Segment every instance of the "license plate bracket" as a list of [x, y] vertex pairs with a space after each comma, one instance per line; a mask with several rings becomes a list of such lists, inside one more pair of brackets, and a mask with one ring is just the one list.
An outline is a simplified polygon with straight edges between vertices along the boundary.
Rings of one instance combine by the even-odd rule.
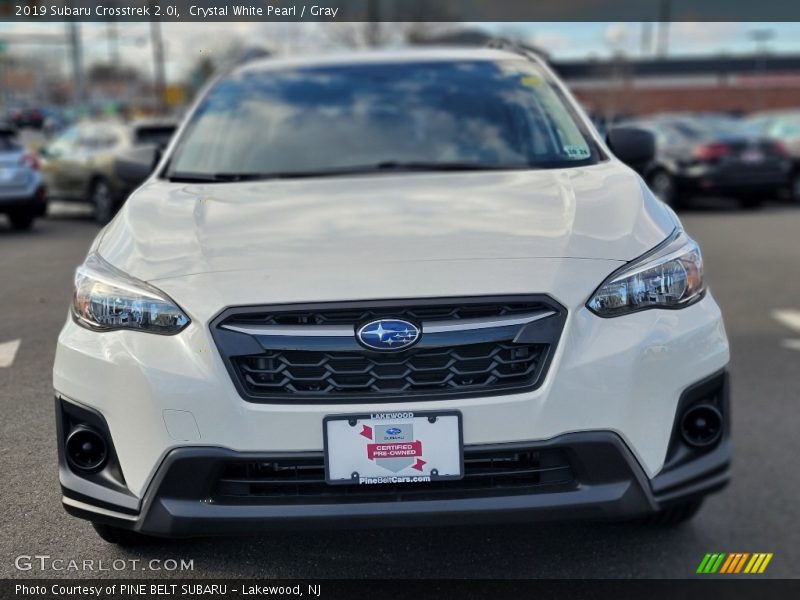
[[397, 412], [328, 415], [323, 420], [324, 454], [326, 482], [331, 485], [387, 484], [420, 483], [463, 479], [463, 447], [462, 414], [457, 411], [403, 411]]

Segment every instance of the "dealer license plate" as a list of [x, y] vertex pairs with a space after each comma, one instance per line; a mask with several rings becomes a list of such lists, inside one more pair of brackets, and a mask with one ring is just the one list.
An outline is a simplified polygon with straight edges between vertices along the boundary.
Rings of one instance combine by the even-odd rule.
[[454, 411], [434, 412], [391, 412], [367, 414], [326, 416], [323, 422], [325, 453], [326, 480], [330, 484], [379, 484], [416, 483], [463, 478], [462, 428], [461, 413]]

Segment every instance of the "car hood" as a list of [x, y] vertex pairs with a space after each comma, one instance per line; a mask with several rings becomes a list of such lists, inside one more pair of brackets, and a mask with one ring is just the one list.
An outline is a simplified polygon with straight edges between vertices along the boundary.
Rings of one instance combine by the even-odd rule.
[[674, 214], [647, 191], [640, 178], [627, 168], [613, 161], [589, 167], [553, 170], [392, 174], [215, 184], [187, 184], [152, 180], [141, 187], [107, 228], [99, 244], [99, 252], [108, 262], [136, 277], [148, 281], [214, 272], [331, 269], [344, 274], [361, 264], [426, 263], [433, 261], [484, 261], [535, 258], [631, 260], [661, 242], [677, 224]]

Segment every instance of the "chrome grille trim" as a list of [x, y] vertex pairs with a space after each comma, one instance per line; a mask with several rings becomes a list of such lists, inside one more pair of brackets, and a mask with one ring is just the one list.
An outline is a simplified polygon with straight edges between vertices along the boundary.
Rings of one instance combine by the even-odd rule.
[[[466, 319], [447, 321], [422, 322], [421, 334], [467, 331], [499, 327], [525, 325], [555, 315], [556, 311], [543, 311], [520, 316], [496, 317], [488, 320], [484, 319]], [[355, 327], [318, 325], [307, 326], [255, 325], [250, 326], [232, 325], [226, 324], [221, 327], [231, 331], [257, 336], [308, 337], [353, 337]]]

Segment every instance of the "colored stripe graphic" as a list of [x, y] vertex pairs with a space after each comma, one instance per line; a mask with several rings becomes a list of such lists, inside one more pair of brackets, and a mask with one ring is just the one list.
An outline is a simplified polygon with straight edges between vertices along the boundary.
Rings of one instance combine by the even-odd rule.
[[747, 559], [750, 555], [749, 553], [744, 553], [741, 557], [741, 558], [738, 562], [735, 568], [735, 570], [730, 571], [738, 574], [742, 569]]
[[758, 571], [759, 574], [764, 572], [767, 566], [771, 560], [773, 556], [773, 553], [770, 553], [766, 554], [764, 559], [760, 566], [760, 567]]
[[741, 573], [748, 574], [759, 574], [764, 573], [773, 556], [773, 553], [706, 553], [696, 571], [699, 574], [737, 574]]
[[723, 564], [720, 570], [720, 573], [729, 573], [731, 569], [736, 563], [738, 560], [739, 554], [729, 554], [727, 559]]
[[742, 573], [747, 574], [760, 574], [764, 572], [773, 557], [773, 553], [706, 553], [696, 571], [699, 574], [738, 574]]
[[745, 568], [744, 573], [748, 574], [752, 572], [755, 565], [760, 559], [761, 555], [755, 552]]
[[706, 554], [703, 560], [697, 570], [697, 573], [710, 574], [717, 573], [726, 557], [726, 553], [715, 553], [713, 554]]
[[710, 560], [712, 555], [708, 553], [707, 552], [704, 557], [697, 569], [695, 573], [704, 573], [707, 565]]

